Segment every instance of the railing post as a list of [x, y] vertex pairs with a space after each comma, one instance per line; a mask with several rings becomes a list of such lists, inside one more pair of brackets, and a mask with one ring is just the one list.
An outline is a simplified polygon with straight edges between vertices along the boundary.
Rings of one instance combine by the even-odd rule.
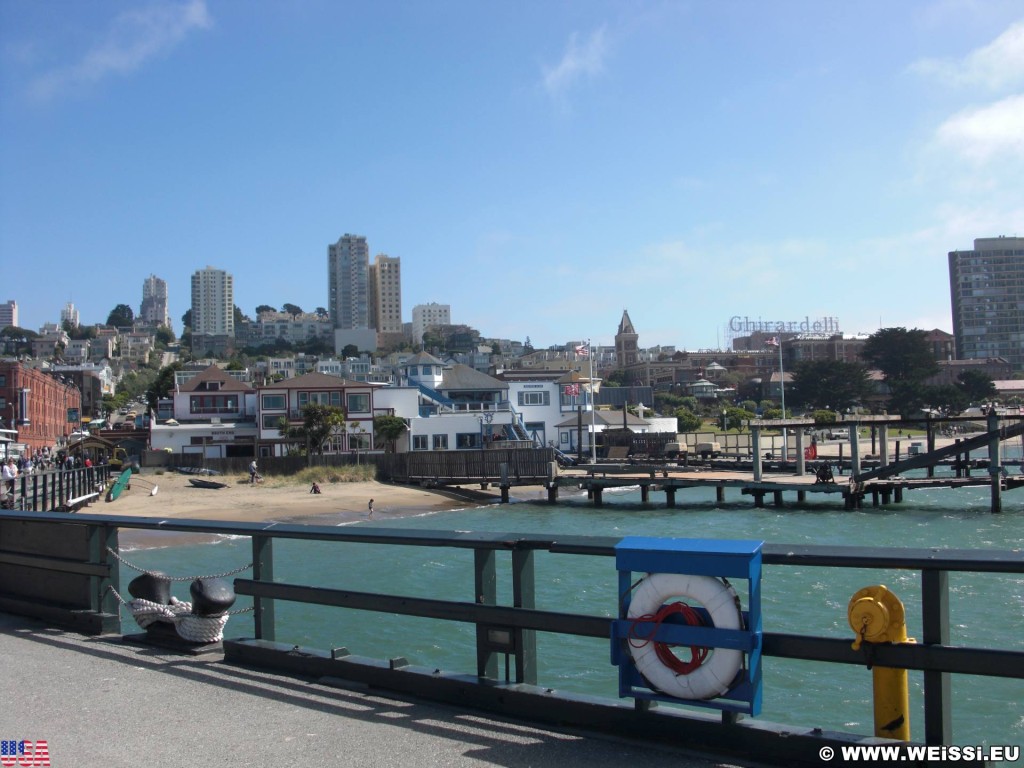
[[[535, 608], [535, 583], [534, 550], [514, 550], [512, 554], [513, 572], [513, 607], [531, 609]], [[517, 629], [515, 633], [516, 683], [537, 685], [537, 661], [536, 630]]]
[[[495, 554], [493, 550], [474, 549], [474, 574], [476, 603], [484, 605], [496, 605], [497, 599]], [[488, 628], [477, 624], [476, 629], [477, 665], [477, 675], [482, 678], [496, 679], [498, 674], [498, 662], [497, 653], [489, 649]]]
[[[948, 571], [922, 570], [922, 640], [925, 645], [948, 645], [950, 641]], [[925, 671], [923, 675], [924, 697], [925, 743], [929, 745], [943, 745], [952, 743], [952, 702], [950, 673], [940, 671]]]
[[[272, 536], [253, 535], [252, 542], [253, 581], [273, 583], [273, 540]], [[275, 627], [274, 604], [273, 599], [256, 596], [253, 599], [255, 638], [259, 640], [275, 641]]]
[[117, 552], [119, 545], [117, 526], [109, 525], [90, 525], [89, 530], [89, 540], [90, 562], [107, 565], [109, 569], [107, 577], [91, 576], [89, 590], [90, 598], [90, 609], [96, 613], [119, 614], [119, 604], [109, 587], [119, 585], [119, 561], [109, 553], [107, 549]]

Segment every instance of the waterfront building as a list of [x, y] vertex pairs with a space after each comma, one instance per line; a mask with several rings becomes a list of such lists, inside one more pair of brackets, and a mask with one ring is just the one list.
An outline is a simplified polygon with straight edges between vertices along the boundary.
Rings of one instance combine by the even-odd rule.
[[421, 346], [423, 342], [423, 334], [432, 326], [451, 325], [451, 310], [450, 305], [432, 302], [414, 306], [412, 310], [412, 344]]
[[1002, 358], [989, 358], [985, 359], [957, 360], [937, 360], [938, 373], [924, 381], [930, 386], [954, 385], [958, 383], [960, 375], [968, 371], [976, 371], [984, 374], [994, 381], [1011, 379], [1013, 372], [1013, 367], [1008, 361]]
[[[201, 371], [180, 371], [173, 395], [172, 417], [150, 425], [150, 442], [153, 450], [184, 454], [199, 454], [206, 458], [254, 457], [257, 437], [256, 416], [256, 389], [236, 375], [244, 372], [228, 371], [212, 364]], [[159, 409], [157, 413], [165, 413], [167, 409]]]
[[1017, 372], [1024, 370], [1024, 237], [975, 238], [973, 250], [953, 251], [948, 254], [952, 315], [957, 357], [963, 359], [1006, 358]]
[[168, 294], [166, 281], [151, 274], [143, 282], [142, 299], [138, 319], [145, 324], [155, 326], [163, 326], [172, 327], [168, 311]]
[[[1, 434], [7, 442], [4, 449], [9, 453], [32, 452], [57, 446], [68, 433], [71, 425], [81, 418], [82, 399], [80, 389], [50, 374], [17, 361], [0, 361], [0, 412], [5, 428]], [[72, 416], [69, 420], [69, 408]]]
[[368, 245], [365, 237], [346, 233], [334, 244], [328, 245], [328, 281], [329, 303], [328, 309], [333, 329], [365, 329], [369, 327]]
[[192, 340], [192, 349], [196, 355], [211, 354], [219, 356], [229, 355], [234, 345], [234, 309], [233, 276], [225, 271], [209, 266], [192, 274], [191, 285]]
[[18, 316], [18, 307], [16, 301], [12, 300], [0, 303], [0, 329], [12, 326], [17, 327], [19, 319]]
[[282, 419], [286, 419], [290, 426], [299, 426], [303, 423], [305, 406], [315, 404], [343, 408], [345, 413], [345, 427], [335, 432], [323, 447], [324, 454], [373, 450], [373, 418], [375, 414], [374, 393], [379, 385], [363, 382], [354, 382], [321, 373], [312, 372], [298, 377], [270, 383], [257, 387], [259, 450], [261, 456], [283, 456], [295, 442], [283, 436], [279, 427]]

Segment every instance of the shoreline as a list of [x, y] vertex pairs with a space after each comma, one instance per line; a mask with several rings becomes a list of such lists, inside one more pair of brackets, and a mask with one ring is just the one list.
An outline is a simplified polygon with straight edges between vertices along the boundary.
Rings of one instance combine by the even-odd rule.
[[[158, 473], [144, 472], [133, 476], [130, 487], [114, 502], [98, 501], [83, 511], [114, 516], [132, 516], [171, 520], [218, 520], [249, 523], [276, 522], [289, 524], [349, 525], [430, 514], [469, 507], [486, 506], [500, 501], [500, 492], [459, 487], [431, 489], [372, 481], [320, 483], [321, 494], [312, 494], [308, 486], [273, 476], [263, 484], [250, 486], [247, 479], [236, 476], [216, 476], [227, 487], [216, 489], [195, 488], [189, 482], [189, 475], [168, 472]], [[128, 549], [150, 548], [222, 541], [224, 536], [182, 532], [123, 529], [119, 540]], [[369, 501], [373, 499], [373, 515], [369, 511]]]

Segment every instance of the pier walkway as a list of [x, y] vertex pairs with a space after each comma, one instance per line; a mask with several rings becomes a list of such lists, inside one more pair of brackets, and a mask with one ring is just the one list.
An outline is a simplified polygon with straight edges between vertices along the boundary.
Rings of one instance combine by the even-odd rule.
[[218, 766], [264, 766], [420, 768], [424, 766], [492, 766], [554, 768], [584, 764], [590, 768], [622, 768], [625, 764], [650, 768], [714, 768], [726, 765], [679, 751], [617, 741], [596, 735], [553, 730], [400, 697], [349, 684], [333, 688], [328, 680], [304, 680], [222, 663], [220, 653], [194, 657], [126, 643], [117, 635], [89, 637], [46, 627], [29, 619], [0, 614], [0, 657], [6, 659], [0, 689], [4, 702], [0, 740], [46, 741], [52, 768]]

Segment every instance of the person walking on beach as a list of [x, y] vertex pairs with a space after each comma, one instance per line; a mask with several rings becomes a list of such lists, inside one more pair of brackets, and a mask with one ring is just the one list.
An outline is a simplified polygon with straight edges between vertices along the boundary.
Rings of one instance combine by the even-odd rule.
[[257, 475], [257, 463], [255, 459], [249, 464], [250, 484], [255, 484]]
[[372, 498], [369, 500], [368, 507], [368, 513], [369, 511], [368, 517], [372, 517], [373, 515], [374, 509], [373, 504], [374, 506], [374, 501]]

